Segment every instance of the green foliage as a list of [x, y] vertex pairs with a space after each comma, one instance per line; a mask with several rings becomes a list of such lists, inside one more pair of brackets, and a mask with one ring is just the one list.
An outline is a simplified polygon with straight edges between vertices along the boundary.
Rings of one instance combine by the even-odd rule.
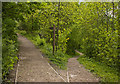
[[63, 53], [63, 52], [59, 50], [55, 53], [56, 54], [51, 57], [50, 58], [51, 62], [52, 60], [53, 62], [54, 63], [60, 67], [62, 69], [66, 69], [67, 67], [66, 68], [67, 61], [69, 57], [68, 55]]
[[[76, 15], [73, 11], [77, 9], [78, 6], [76, 5], [79, 3], [61, 3], [60, 1], [60, 4], [58, 3], [54, 3], [48, 2], [50, 3], [46, 3], [42, 2], [44, 3], [18, 3], [18, 5], [22, 5], [27, 4], [25, 5], [30, 7], [27, 9], [31, 12], [29, 13], [25, 13], [28, 11], [26, 10], [24, 11], [27, 11], [22, 13], [19, 15], [22, 15], [22, 18], [20, 18], [18, 29], [21, 30], [25, 30], [26, 32], [26, 36], [31, 39], [34, 44], [38, 46], [42, 47], [43, 51], [44, 52], [52, 59], [51, 57], [53, 57], [52, 52], [52, 48], [51, 47], [53, 40], [53, 30], [50, 28], [54, 26], [52, 25], [55, 24], [56, 32], [55, 36], [56, 38], [56, 45], [59, 51], [55, 52], [55, 57], [58, 57], [56, 54], [60, 53], [58, 52], [65, 53], [66, 53], [67, 47], [67, 41], [70, 39], [67, 36], [71, 31], [72, 28], [70, 28], [72, 22], [73, 23], [74, 23], [73, 19], [75, 18], [74, 15]], [[59, 27], [58, 33], [59, 35], [57, 40], [57, 29]], [[67, 60], [67, 55], [65, 55], [63, 59]], [[58, 60], [58, 58], [54, 58], [53, 58], [54, 62], [56, 59]], [[73, 7], [71, 12], [71, 9], [69, 7]], [[39, 33], [41, 36], [40, 38], [38, 35]], [[59, 9], [58, 4], [61, 6], [60, 7]], [[64, 63], [64, 61], [59, 62], [62, 63]], [[59, 56], [59, 60], [60, 59], [62, 59], [62, 57], [60, 58]], [[25, 33], [24, 31], [23, 35]], [[56, 64], [57, 62], [57, 61], [55, 62]], [[59, 16], [58, 14], [59, 11]], [[67, 5], [68, 7], [66, 7]], [[59, 18], [59, 22], [58, 20]], [[27, 35], [28, 34], [30, 35]]]
[[2, 37], [5, 38], [10, 39], [16, 41], [17, 39], [17, 37], [14, 31], [14, 29], [16, 25], [15, 21], [10, 18], [7, 18], [3, 20], [3, 24], [2, 29], [3, 34]]
[[81, 34], [80, 29], [77, 25], [74, 24], [72, 27], [73, 28], [71, 32], [69, 33], [67, 37], [69, 38], [67, 42], [67, 54], [74, 55], [75, 54], [75, 50], [81, 49], [80, 45], [82, 44], [81, 37], [82, 39], [82, 35], [79, 34]]
[[[68, 35], [69, 41], [67, 43], [67, 53], [69, 54], [73, 54], [76, 52], [73, 52], [75, 49], [80, 50], [87, 56], [91, 58], [93, 58], [98, 61], [101, 62], [105, 63], [110, 66], [118, 66], [118, 49], [117, 51], [118, 43], [118, 22], [117, 20], [118, 18], [116, 14], [113, 18], [112, 14], [110, 15], [106, 15], [106, 12], [113, 11], [113, 9], [111, 11], [111, 9], [113, 6], [113, 4], [109, 3], [100, 3], [96, 2], [97, 3], [81, 3], [79, 7], [80, 10], [79, 10], [81, 14], [78, 18], [77, 22], [72, 26], [73, 28], [72, 32]], [[116, 13], [118, 12], [117, 5], [117, 3], [114, 3], [114, 11]], [[109, 7], [107, 7], [107, 4], [108, 4]], [[107, 8], [102, 8], [105, 7]]]
[[89, 71], [96, 75], [98, 77], [100, 77], [100, 82], [118, 82], [118, 73], [119, 73], [117, 68], [113, 68], [109, 66], [108, 67], [105, 63], [101, 63], [94, 60], [94, 59], [83, 56], [80, 56], [78, 60], [80, 63], [84, 65], [86, 69], [89, 69]]
[[[37, 45], [40, 46], [45, 46], [46, 44], [46, 42], [44, 38], [40, 39], [35, 40], [37, 41]], [[39, 38], [40, 38], [40, 37], [39, 36]]]
[[3, 20], [3, 25], [2, 30], [3, 28], [2, 33], [2, 76], [3, 80], [5, 80], [10, 71], [13, 69], [14, 63], [16, 63], [18, 59], [17, 55], [18, 47], [17, 36], [14, 31], [14, 30], [16, 23], [14, 22], [15, 21], [9, 18], [7, 18]]
[[16, 63], [18, 59], [17, 55], [18, 47], [17, 36], [15, 32], [15, 30], [17, 23], [16, 24], [17, 16], [17, 12], [18, 14], [16, 7], [17, 9], [17, 7], [16, 3], [10, 2], [12, 3], [5, 2], [7, 3], [2, 3], [3, 7], [2, 5], [2, 79], [3, 81], [7, 80], [7, 77], [9, 73], [13, 68], [14, 64]]
[[15, 62], [16, 64], [17, 60], [18, 59], [16, 53], [17, 55], [17, 43], [14, 41], [6, 39], [3, 39], [3, 43], [2, 41], [3, 45], [2, 50], [3, 55], [2, 53], [2, 70], [3, 80], [5, 76], [6, 78], [6, 76], [10, 71], [10, 70], [14, 69], [13, 68]]
[[51, 45], [48, 44], [42, 48], [41, 49], [42, 51], [50, 60], [51, 61], [58, 66], [60, 67], [58, 68], [64, 69], [68, 68], [66, 67], [67, 63], [67, 61], [69, 57], [68, 55], [63, 53], [63, 52], [59, 50], [56, 52], [55, 52], [54, 56], [52, 52], [54, 52], [51, 50], [53, 50]]
[[[56, 35], [56, 39], [55, 39], [57, 43], [56, 42], [56, 46], [58, 46], [58, 49], [64, 52], [65, 53], [67, 48], [67, 44], [66, 44], [68, 39], [67, 36], [71, 31], [71, 27], [70, 29], [71, 23], [75, 22], [72, 20], [76, 17], [73, 16], [76, 15], [73, 11], [73, 10], [77, 9], [77, 5], [76, 4], [78, 3], [60, 3], [60, 7], [59, 9], [58, 6], [59, 3], [54, 3], [48, 2], [50, 3], [43, 3], [45, 2], [42, 3], [23, 3], [23, 5], [26, 4], [26, 6], [29, 6], [29, 11], [30, 9], [31, 13], [26, 13], [24, 14], [23, 12], [23, 17], [20, 22], [19, 27], [19, 28], [24, 30], [28, 33], [33, 33], [37, 32], [37, 33], [41, 34], [41, 38], [45, 38], [47, 43], [52, 43], [53, 41], [53, 30], [49, 28], [53, 27], [53, 24], [55, 24], [56, 32], [55, 37]], [[59, 35], [57, 40], [57, 29], [59, 27], [58, 33]], [[73, 6], [72, 12], [69, 7], [72, 7]], [[34, 6], [38, 6], [36, 5], [38, 4], [39, 7], [38, 8]], [[59, 11], [59, 15], [58, 17], [58, 13]], [[33, 11], [35, 12], [32, 12]]]

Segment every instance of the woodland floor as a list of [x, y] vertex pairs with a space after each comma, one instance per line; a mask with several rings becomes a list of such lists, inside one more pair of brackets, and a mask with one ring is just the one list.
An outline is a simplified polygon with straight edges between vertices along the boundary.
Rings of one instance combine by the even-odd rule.
[[[42, 52], [41, 54], [40, 49], [36, 48], [28, 39], [20, 35], [18, 35], [18, 39], [20, 42], [19, 55], [20, 53], [19, 57], [18, 68], [16, 65], [17, 69], [12, 72], [11, 73], [11, 77], [14, 77], [10, 80], [15, 80], [17, 82], [98, 82], [99, 80], [99, 78], [98, 78], [86, 69], [80, 64], [79, 63], [77, 60], [78, 57], [74, 57], [69, 59], [68, 61], [67, 70], [63, 70], [56, 68], [48, 63], [48, 59], [42, 56]], [[16, 75], [13, 74], [16, 73]]]

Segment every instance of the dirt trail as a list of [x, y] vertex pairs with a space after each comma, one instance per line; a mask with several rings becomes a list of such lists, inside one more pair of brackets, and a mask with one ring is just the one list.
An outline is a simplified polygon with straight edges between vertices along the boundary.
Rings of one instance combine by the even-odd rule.
[[50, 67], [46, 59], [42, 57], [42, 55], [39, 49], [38, 49], [28, 40], [24, 37], [23, 37], [20, 35], [18, 35], [18, 39], [20, 42], [20, 52], [19, 50], [20, 55], [19, 58], [20, 58], [18, 66], [16, 81], [19, 82], [63, 82], [65, 81], [61, 79], [59, 75], [56, 74], [54, 70]]
[[78, 57], [72, 57], [74, 58], [70, 58], [68, 61], [68, 67], [69, 81], [72, 82], [99, 82], [99, 79], [95, 77], [92, 73], [87, 70], [80, 64], [79, 63], [77, 60]]
[[16, 74], [16, 82], [97, 82], [100, 80], [93, 75], [80, 64], [79, 63], [77, 60], [78, 57], [74, 57], [69, 59], [68, 62], [68, 69], [66, 70], [62, 70], [55, 68], [53, 69], [49, 64], [46, 58], [43, 57], [42, 54], [39, 49], [38, 49], [28, 40], [24, 37], [20, 35], [18, 35], [18, 39], [20, 42], [20, 47], [19, 52], [20, 56], [19, 57], [19, 61]]

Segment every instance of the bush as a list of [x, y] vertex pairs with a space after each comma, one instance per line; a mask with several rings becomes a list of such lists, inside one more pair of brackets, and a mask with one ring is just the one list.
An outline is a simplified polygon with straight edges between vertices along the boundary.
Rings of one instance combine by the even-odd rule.
[[18, 47], [17, 36], [14, 31], [14, 28], [16, 25], [15, 21], [9, 18], [7, 18], [3, 20], [3, 25], [2, 29], [3, 27], [2, 34], [2, 78], [3, 80], [7, 79], [7, 76], [12, 69], [13, 69], [14, 64], [14, 62], [15, 64], [18, 59], [17, 55]]
[[41, 39], [37, 39], [37, 45], [40, 46], [45, 46], [46, 44], [45, 39], [43, 38]]
[[17, 47], [16, 42], [12, 41], [13, 40], [3, 39], [3, 43], [2, 52], [3, 53], [2, 56], [2, 73], [3, 77], [7, 77], [6, 76], [10, 71], [11, 70], [13, 69], [14, 63], [16, 63], [16, 62], [18, 58], [16, 54], [17, 54]]

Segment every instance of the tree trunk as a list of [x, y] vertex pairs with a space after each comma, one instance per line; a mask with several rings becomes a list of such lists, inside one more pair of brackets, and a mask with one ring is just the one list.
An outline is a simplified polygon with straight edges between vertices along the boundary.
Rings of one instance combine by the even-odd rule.
[[60, 6], [60, 2], [59, 0], [58, 9], [58, 26], [57, 31], [57, 35], [56, 48], [56, 52], [58, 48], [58, 42], [59, 32], [58, 34], [59, 28], [59, 19], [60, 15], [59, 17]]
[[55, 26], [54, 24], [53, 31], [53, 54], [54, 56], [55, 48]]

